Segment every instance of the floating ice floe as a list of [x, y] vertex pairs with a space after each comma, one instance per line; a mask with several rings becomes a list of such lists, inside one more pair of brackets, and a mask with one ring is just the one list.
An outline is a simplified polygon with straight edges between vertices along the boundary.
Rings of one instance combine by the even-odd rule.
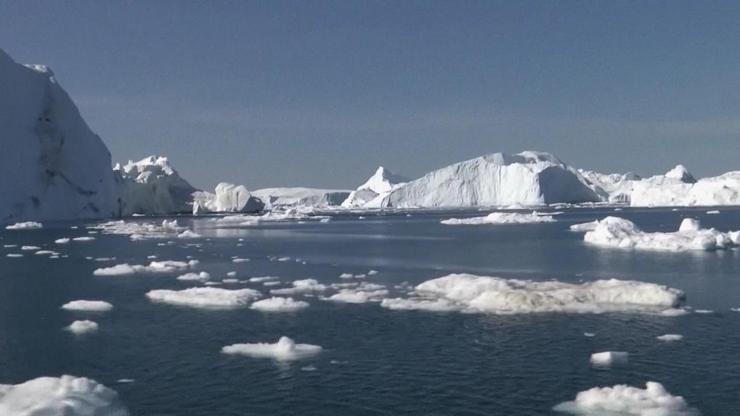
[[253, 303], [249, 308], [265, 312], [294, 312], [308, 307], [309, 303], [302, 301], [297, 301], [292, 298], [274, 297], [260, 300]]
[[177, 235], [177, 238], [182, 239], [195, 239], [202, 238], [202, 235], [199, 234], [194, 232], [193, 231], [188, 229], [182, 232]]
[[115, 276], [141, 274], [155, 274], [181, 272], [193, 267], [200, 263], [196, 260], [191, 260], [187, 262], [179, 261], [166, 260], [164, 261], [152, 261], [148, 266], [140, 265], [120, 264], [113, 266], [94, 270], [93, 274], [97, 276]]
[[59, 256], [59, 253], [55, 251], [51, 250], [39, 250], [34, 253], [36, 255], [42, 255]]
[[202, 271], [197, 273], [195, 272], [191, 272], [181, 275], [177, 277], [177, 280], [186, 281], [206, 281], [210, 279], [210, 274], [206, 272]]
[[233, 259], [232, 257], [232, 262], [235, 263], [249, 262], [251, 260], [248, 258], [244, 258], [234, 257]]
[[21, 245], [21, 250], [26, 251], [35, 251], [41, 249], [41, 247], [32, 245], [23, 245], [22, 247]]
[[182, 290], [151, 290], [145, 295], [152, 301], [184, 306], [203, 308], [233, 308], [246, 307], [253, 300], [260, 296], [260, 292], [252, 289], [242, 289], [232, 290], [210, 287], [196, 287]]
[[720, 214], [720, 211], [718, 210], [710, 210], [705, 212], [707, 213], [705, 214], [711, 215], [715, 215]]
[[66, 244], [70, 243], [71, 239], [69, 238], [62, 238], [54, 240], [55, 244]]
[[[157, 239], [186, 238], [192, 236], [192, 234], [188, 233], [189, 229], [178, 224], [177, 220], [164, 220], [160, 223], [156, 223], [118, 220], [119, 221], [111, 221], [95, 225], [88, 228], [99, 230], [104, 234], [121, 235], [128, 235], [133, 241], [152, 239]], [[184, 237], [179, 237], [184, 233]]]
[[677, 334], [667, 334], [656, 337], [657, 340], [665, 342], [672, 342], [679, 341], [683, 339], [683, 335]]
[[627, 363], [629, 359], [629, 355], [627, 352], [611, 351], [601, 352], [592, 354], [590, 358], [591, 364], [595, 366], [607, 366], [618, 365]]
[[82, 236], [80, 237], [76, 237], [72, 238], [72, 241], [79, 242], [90, 242], [95, 240], [95, 237], [89, 236]]
[[320, 283], [314, 279], [305, 279], [301, 280], [297, 280], [292, 282], [292, 287], [288, 288], [278, 289], [273, 289], [269, 292], [272, 294], [279, 295], [292, 295], [309, 293], [316, 292], [320, 292], [326, 290], [326, 286]]
[[4, 228], [7, 230], [17, 230], [38, 229], [43, 228], [43, 224], [38, 222], [30, 221], [26, 221], [28, 222], [21, 222], [9, 225], [8, 225]]
[[416, 286], [410, 298], [384, 299], [380, 305], [389, 309], [443, 311], [453, 310], [470, 312], [501, 314], [538, 313], [558, 312], [569, 313], [593, 313], [616, 312], [661, 313], [678, 310], [683, 304], [685, 297], [683, 291], [652, 283], [611, 279], [575, 284], [556, 281], [536, 281], [472, 275], [468, 274], [452, 274], [424, 282]]
[[574, 401], [565, 402], [555, 406], [553, 410], [577, 415], [594, 416], [604, 415], [623, 416], [697, 416], [699, 412], [689, 406], [683, 397], [671, 395], [661, 383], [651, 381], [646, 383], [646, 389], [624, 385], [617, 385], [610, 387], [597, 387], [578, 393]]
[[450, 225], [469, 225], [492, 224], [515, 224], [536, 223], [553, 222], [557, 221], [550, 215], [541, 215], [535, 212], [529, 213], [515, 213], [494, 212], [482, 217], [462, 218], [452, 218], [441, 221], [441, 224]]
[[109, 302], [96, 300], [75, 300], [67, 303], [61, 306], [61, 310], [62, 309], [73, 311], [105, 312], [109, 311], [113, 309], [113, 305]]
[[76, 335], [80, 335], [97, 331], [99, 327], [97, 323], [93, 321], [89, 320], [76, 320], [71, 324], [67, 327], [65, 329], [75, 334]]
[[322, 350], [322, 346], [307, 344], [297, 344], [290, 338], [283, 336], [275, 343], [252, 343], [234, 344], [223, 347], [222, 352], [226, 354], [233, 354], [244, 355], [256, 358], [268, 358], [280, 361], [291, 361], [308, 358], [319, 354]]
[[341, 289], [336, 293], [323, 299], [325, 300], [342, 303], [353, 303], [358, 304], [372, 302], [380, 302], [388, 295], [388, 291], [384, 285], [375, 284], [363, 282], [363, 283], [351, 288], [345, 288]]
[[115, 391], [90, 379], [66, 375], [59, 377], [41, 377], [15, 385], [0, 385], [0, 414], [4, 416], [39, 416], [43, 415], [86, 416], [128, 416], [128, 412], [120, 401]]
[[290, 208], [283, 211], [274, 210], [261, 215], [230, 215], [219, 218], [213, 219], [211, 225], [217, 228], [226, 228], [246, 226], [255, 226], [263, 223], [293, 221], [300, 221], [315, 220], [319, 221], [332, 218], [328, 216], [309, 215], [294, 208]]
[[248, 279], [248, 281], [253, 283], [262, 282], [277, 280], [280, 278], [277, 276], [258, 276], [256, 277], [252, 277]]
[[[632, 222], [623, 218], [615, 217], [606, 217], [595, 224], [584, 236], [584, 241], [590, 244], [606, 247], [625, 249], [671, 251], [708, 250], [725, 249], [740, 244], [740, 232], [723, 232], [713, 229], [702, 229], [698, 220], [684, 218], [677, 232], [645, 232], [640, 229]], [[582, 224], [580, 231], [586, 230], [586, 225]]]
[[15, 253], [10, 253], [6, 254], [6, 257], [13, 258], [20, 258], [24, 256], [23, 254]]

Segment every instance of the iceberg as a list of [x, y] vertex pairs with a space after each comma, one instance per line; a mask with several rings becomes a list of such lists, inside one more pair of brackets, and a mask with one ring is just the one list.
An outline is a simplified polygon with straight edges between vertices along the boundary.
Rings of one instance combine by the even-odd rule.
[[574, 401], [561, 403], [552, 409], [556, 411], [578, 415], [594, 416], [601, 415], [628, 416], [697, 416], [699, 412], [689, 406], [683, 397], [671, 395], [661, 383], [649, 381], [644, 389], [625, 385], [617, 385], [610, 387], [597, 387], [578, 393]]
[[260, 296], [260, 292], [252, 289], [239, 289], [233, 290], [210, 287], [196, 287], [182, 290], [166, 290], [162, 289], [149, 291], [145, 294], [151, 301], [165, 303], [182, 306], [213, 309], [246, 307], [250, 301]]
[[515, 224], [538, 223], [555, 222], [556, 220], [550, 215], [541, 215], [536, 212], [528, 213], [519, 213], [515, 212], [511, 213], [499, 212], [494, 212], [486, 216], [467, 218], [452, 218], [441, 221], [441, 224], [450, 225], [470, 225], [493, 224]]
[[113, 169], [118, 190], [118, 216], [130, 216], [136, 214], [156, 215], [182, 213], [188, 213], [192, 211], [193, 195], [197, 190], [179, 175], [169, 162], [168, 158], [160, 156], [150, 156], [137, 162], [129, 161], [126, 165], [117, 164]]
[[283, 336], [275, 343], [252, 343], [234, 344], [223, 347], [222, 352], [226, 354], [233, 354], [244, 355], [256, 358], [270, 358], [279, 361], [291, 361], [308, 358], [319, 354], [322, 350], [322, 346], [307, 344], [297, 344], [289, 337]]
[[294, 300], [293, 298], [272, 297], [266, 299], [260, 300], [253, 303], [250, 307], [252, 309], [264, 312], [294, 312], [308, 307], [309, 305], [307, 302]]
[[[610, 216], [599, 221], [589, 230], [584, 234], [584, 241], [590, 244], [607, 247], [626, 249], [666, 251], [713, 250], [730, 248], [740, 243], [740, 232], [732, 232], [726, 233], [711, 229], [702, 229], [698, 220], [687, 218], [682, 221], [678, 231], [674, 232], [645, 232], [640, 229], [632, 222], [623, 218]], [[580, 230], [588, 229], [592, 226], [581, 225]]]
[[4, 150], [0, 156], [0, 193], [0, 224], [31, 220], [36, 221], [105, 218], [116, 214], [116, 192], [109, 151], [99, 136], [92, 132], [69, 96], [57, 81], [51, 69], [42, 65], [22, 65], [15, 62], [0, 48], [0, 147]]
[[387, 196], [395, 189], [408, 182], [407, 178], [393, 173], [380, 165], [376, 171], [366, 182], [350, 193], [348, 197], [342, 202], [341, 206], [345, 208], [380, 208], [385, 205]]
[[212, 213], [256, 213], [261, 211], [265, 207], [260, 199], [252, 196], [245, 186], [222, 182], [217, 185], [214, 193], [200, 191], [193, 194], [193, 215]]
[[253, 191], [252, 195], [260, 199], [264, 204], [266, 209], [301, 207], [307, 207], [322, 208], [340, 206], [349, 195], [351, 191], [322, 189], [299, 187], [293, 187], [291, 188], [266, 188]]
[[387, 206], [400, 208], [431, 207], [509, 206], [510, 205], [537, 206], [555, 203], [569, 203], [598, 202], [603, 199], [588, 186], [585, 179], [574, 169], [568, 166], [551, 154], [539, 152], [527, 151], [513, 155], [499, 153], [491, 154], [451, 165], [429, 173], [394, 190], [388, 196]]
[[0, 414], [4, 416], [37, 416], [46, 415], [83, 416], [128, 416], [128, 412], [119, 399], [115, 391], [93, 380], [87, 378], [64, 375], [60, 377], [41, 377], [15, 385], [0, 385]]
[[407, 310], [455, 311], [498, 314], [549, 313], [594, 313], [617, 312], [651, 313], [660, 314], [667, 310], [671, 311], [682, 306], [685, 299], [684, 293], [680, 290], [652, 283], [616, 279], [600, 280], [578, 284], [555, 281], [537, 281], [473, 275], [469, 274], [452, 274], [426, 281], [416, 286], [410, 298], [384, 299], [380, 305], [388, 309]]

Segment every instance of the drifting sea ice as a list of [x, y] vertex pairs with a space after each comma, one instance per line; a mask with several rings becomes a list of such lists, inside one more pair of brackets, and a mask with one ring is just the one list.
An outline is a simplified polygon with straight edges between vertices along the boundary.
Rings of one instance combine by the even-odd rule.
[[667, 334], [656, 337], [657, 340], [665, 342], [672, 342], [679, 341], [683, 339], [683, 335], [677, 334]]
[[206, 272], [202, 271], [198, 273], [192, 272], [181, 275], [177, 277], [177, 280], [184, 281], [206, 281], [210, 279], [210, 274]]
[[100, 415], [111, 416], [128, 416], [128, 412], [121, 403], [115, 391], [90, 379], [66, 375], [59, 377], [41, 377], [15, 385], [0, 385], [0, 414], [4, 416], [39, 416], [43, 415], [96, 416]]
[[93, 274], [97, 276], [114, 276], [142, 274], [172, 273], [186, 270], [200, 263], [196, 260], [191, 260], [187, 262], [179, 261], [166, 260], [164, 261], [152, 261], [148, 266], [140, 265], [120, 264], [109, 267], [95, 269]]
[[222, 352], [226, 354], [233, 354], [244, 355], [256, 358], [268, 358], [280, 361], [290, 361], [309, 358], [318, 354], [322, 351], [322, 347], [317, 345], [305, 344], [297, 344], [290, 338], [283, 336], [275, 343], [252, 343], [234, 344], [223, 347]]
[[232, 290], [210, 287], [195, 287], [182, 290], [151, 290], [145, 294], [151, 301], [183, 306], [187, 306], [199, 308], [233, 308], [246, 307], [253, 300], [260, 296], [260, 292], [252, 289], [242, 289]]
[[452, 218], [441, 221], [441, 224], [450, 225], [469, 225], [492, 224], [512, 224], [535, 223], [553, 222], [557, 221], [550, 215], [541, 215], [535, 212], [529, 213], [515, 213], [494, 212], [482, 217], [462, 218]]
[[326, 286], [320, 283], [314, 279], [305, 279], [301, 280], [297, 280], [292, 282], [292, 287], [288, 288], [278, 289], [273, 289], [269, 292], [272, 294], [279, 295], [290, 295], [303, 294], [315, 292], [320, 292], [326, 290]]
[[62, 309], [73, 311], [105, 312], [109, 311], [113, 309], [113, 305], [108, 302], [96, 300], [75, 300], [67, 303], [61, 306], [61, 310]]
[[611, 351], [601, 352], [592, 354], [590, 358], [591, 364], [595, 366], [607, 366], [618, 365], [627, 363], [629, 359], [629, 355], [627, 352]]
[[176, 220], [163, 220], [161, 224], [153, 223], [132, 221], [128, 222], [121, 220], [116, 221], [110, 221], [96, 225], [88, 228], [99, 230], [104, 234], [125, 235], [129, 235], [131, 240], [161, 239], [176, 238], [181, 234], [187, 230], [187, 228], [179, 225]]
[[556, 281], [536, 281], [472, 275], [468, 274], [451, 274], [446, 276], [426, 281], [416, 286], [410, 298], [384, 299], [380, 305], [389, 309], [440, 311], [453, 310], [469, 312], [504, 314], [562, 312], [566, 313], [593, 313], [616, 312], [663, 313], [676, 310], [683, 305], [685, 294], [680, 290], [657, 284], [613, 279], [574, 284]]
[[625, 385], [616, 385], [612, 387], [597, 387], [578, 393], [574, 401], [566, 402], [557, 405], [552, 410], [578, 415], [592, 416], [603, 415], [626, 416], [694, 416], [700, 413], [689, 406], [683, 397], [671, 395], [661, 383], [649, 381], [644, 389]]
[[97, 331], [100, 328], [96, 322], [89, 320], [77, 320], [71, 323], [68, 327], [64, 328], [76, 335], [80, 335]]
[[297, 301], [292, 298], [274, 297], [260, 300], [253, 303], [250, 307], [252, 309], [264, 312], [294, 312], [308, 307], [309, 303], [302, 301]]
[[389, 293], [385, 286], [377, 284], [362, 282], [363, 283], [351, 288], [344, 288], [332, 295], [322, 299], [324, 300], [342, 303], [350, 303], [359, 304], [371, 302], [381, 302]]
[[21, 222], [10, 225], [8, 225], [4, 228], [7, 230], [19, 230], [34, 229], [38, 229], [43, 228], [43, 224], [38, 222], [30, 221], [26, 221], [28, 222]]

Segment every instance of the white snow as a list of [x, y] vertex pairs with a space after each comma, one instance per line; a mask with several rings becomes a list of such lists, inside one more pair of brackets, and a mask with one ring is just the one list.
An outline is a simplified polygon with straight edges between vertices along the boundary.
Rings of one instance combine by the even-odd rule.
[[618, 365], [627, 363], [630, 355], [626, 352], [610, 351], [601, 352], [592, 354], [590, 360], [591, 364], [597, 366], [607, 366]]
[[260, 199], [265, 205], [266, 209], [297, 207], [314, 207], [319, 208], [324, 207], [339, 206], [349, 195], [351, 191], [341, 190], [321, 189], [296, 187], [290, 188], [267, 188], [254, 191], [251, 194]]
[[601, 200], [600, 196], [588, 186], [579, 173], [552, 155], [547, 153], [526, 151], [515, 155], [500, 153], [491, 154], [451, 165], [429, 173], [421, 178], [407, 183], [392, 191], [387, 199], [387, 206], [403, 208], [420, 207], [506, 206], [517, 204], [524, 206], [536, 206], [554, 203], [596, 202]]
[[529, 213], [523, 213], [513, 212], [509, 213], [503, 212], [494, 212], [482, 217], [460, 218], [452, 218], [440, 221], [442, 224], [449, 225], [469, 225], [492, 224], [512, 224], [535, 223], [553, 222], [557, 221], [550, 215], [541, 215], [535, 212]]
[[674, 310], [683, 304], [685, 295], [679, 290], [652, 283], [612, 279], [575, 284], [556, 281], [536, 281], [472, 275], [468, 274], [452, 274], [426, 281], [416, 286], [410, 298], [390, 299], [383, 300], [381, 306], [391, 309], [448, 310], [497, 314], [538, 313], [558, 312], [575, 313], [633, 312], [648, 313], [660, 313], [666, 310]]
[[143, 274], [172, 273], [186, 270], [195, 266], [199, 263], [197, 260], [191, 260], [187, 262], [179, 261], [166, 260], [164, 261], [152, 261], [148, 266], [140, 265], [131, 265], [126, 263], [104, 268], [99, 268], [94, 270], [93, 274], [97, 276], [113, 276]]
[[101, 218], [113, 216], [116, 212], [114, 179], [111, 169], [110, 153], [100, 138], [89, 129], [72, 100], [60, 85], [50, 69], [42, 65], [26, 66], [15, 63], [4, 51], [0, 51], [0, 147], [3, 151], [0, 155], [0, 193], [0, 224], [31, 220], [35, 221]]
[[665, 342], [672, 342], [679, 341], [683, 339], [683, 335], [677, 334], [667, 334], [656, 337], [657, 340]]
[[146, 295], [151, 301], [166, 303], [175, 305], [186, 306], [201, 308], [233, 308], [246, 307], [250, 301], [261, 296], [258, 291], [251, 289], [239, 289], [233, 290], [211, 287], [196, 287], [182, 290], [150, 290]]
[[198, 190], [184, 180], [172, 166], [167, 157], [157, 156], [150, 156], [137, 162], [129, 161], [124, 166], [118, 164], [113, 168], [120, 197], [120, 214], [124, 216], [130, 216], [134, 214], [165, 214], [190, 213], [192, 209], [193, 193]]
[[[8, 230], [15, 230], [36, 229], [40, 229], [44, 227], [41, 223], [32, 221], [28, 221], [26, 222], [22, 222], [9, 225], [8, 224], [5, 228]], [[0, 51], [0, 55], [2, 53], [1, 49]]]
[[297, 280], [292, 282], [292, 287], [288, 288], [280, 289], [272, 289], [269, 293], [276, 295], [292, 295], [309, 293], [314, 292], [320, 292], [326, 290], [326, 286], [320, 283], [314, 279], [303, 279], [301, 280]]
[[243, 212], [252, 213], [261, 211], [265, 206], [260, 199], [251, 195], [245, 186], [222, 182], [217, 185], [215, 189], [215, 193], [203, 192], [197, 192], [194, 194], [193, 209], [193, 214], [196, 215], [210, 213], [214, 212], [218, 213], [229, 212]]
[[305, 344], [297, 344], [290, 338], [283, 336], [275, 343], [252, 343], [234, 344], [223, 347], [222, 352], [226, 354], [233, 354], [244, 355], [256, 358], [268, 358], [280, 361], [290, 361], [303, 359], [312, 357], [318, 354], [322, 351], [322, 347], [317, 345]]
[[625, 249], [675, 251], [702, 250], [712, 250], [729, 248], [740, 243], [740, 232], [725, 233], [712, 229], [702, 229], [698, 220], [684, 218], [677, 232], [655, 232], [651, 233], [642, 231], [632, 222], [623, 218], [609, 216], [601, 220], [589, 231], [584, 236], [584, 242], [600, 246]]
[[177, 280], [184, 281], [206, 281], [210, 279], [210, 274], [206, 272], [202, 271], [197, 273], [193, 272], [186, 273], [177, 277]]
[[99, 329], [99, 325], [95, 322], [90, 320], [77, 320], [71, 323], [68, 327], [64, 328], [76, 335], [80, 335], [97, 331]]
[[109, 311], [113, 309], [113, 305], [110, 303], [105, 301], [91, 300], [74, 300], [76, 301], [71, 301], [61, 306], [62, 309], [74, 311], [86, 311], [101, 312], [105, 312]]
[[381, 166], [376, 171], [366, 182], [350, 193], [348, 197], [342, 202], [341, 206], [347, 208], [380, 208], [385, 206], [387, 197], [391, 191], [408, 182], [407, 178], [394, 174], [387, 169]]
[[249, 308], [265, 312], [292, 312], [307, 308], [309, 304], [303, 301], [297, 301], [292, 298], [274, 297], [260, 300], [253, 303]]
[[120, 401], [115, 391], [90, 379], [66, 375], [59, 377], [41, 377], [15, 385], [0, 385], [0, 415], [8, 416], [128, 416], [128, 412]]
[[562, 403], [552, 408], [557, 411], [578, 415], [595, 416], [599, 415], [628, 416], [695, 416], [700, 413], [689, 406], [683, 397], [671, 395], [661, 383], [649, 381], [644, 389], [625, 385], [617, 385], [610, 387], [595, 387], [577, 394], [574, 401]]

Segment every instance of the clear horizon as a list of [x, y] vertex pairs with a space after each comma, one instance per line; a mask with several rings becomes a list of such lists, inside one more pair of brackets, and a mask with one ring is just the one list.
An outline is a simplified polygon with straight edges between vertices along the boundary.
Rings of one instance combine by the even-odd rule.
[[169, 157], [181, 175], [197, 187], [209, 189], [222, 180], [242, 184], [251, 189], [276, 186], [303, 186], [352, 189], [365, 181], [380, 164], [411, 179], [446, 165], [491, 152], [550, 151], [572, 166], [609, 173], [632, 171], [646, 176], [664, 172], [681, 162], [696, 176], [709, 176], [736, 169], [740, 149], [740, 101], [734, 87], [740, 84], [740, 55], [734, 51], [740, 35], [740, 4], [729, 2], [696, 3], [691, 1], [618, 3], [602, 2], [465, 2], [465, 7], [449, 2], [209, 2], [57, 2], [0, 0], [0, 45], [16, 62], [48, 64], [76, 103], [89, 125], [106, 142], [115, 163], [141, 159], [153, 153]]

